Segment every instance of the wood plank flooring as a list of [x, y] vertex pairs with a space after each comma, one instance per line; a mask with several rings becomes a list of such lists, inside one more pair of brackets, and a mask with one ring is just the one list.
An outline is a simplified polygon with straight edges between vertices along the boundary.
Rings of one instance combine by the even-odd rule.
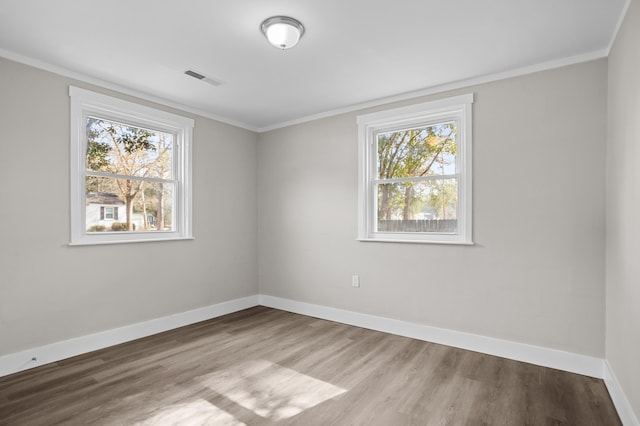
[[0, 425], [412, 425], [585, 425], [604, 426], [621, 424], [602, 380], [411, 339], [261, 307], [243, 311], [0, 378]]

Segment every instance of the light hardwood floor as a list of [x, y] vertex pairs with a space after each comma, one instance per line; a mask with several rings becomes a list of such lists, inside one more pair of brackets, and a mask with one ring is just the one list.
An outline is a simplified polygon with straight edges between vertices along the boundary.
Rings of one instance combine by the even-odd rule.
[[0, 378], [0, 425], [7, 425], [276, 425], [621, 425], [602, 380], [477, 353], [303, 316], [263, 307], [257, 307], [240, 312]]

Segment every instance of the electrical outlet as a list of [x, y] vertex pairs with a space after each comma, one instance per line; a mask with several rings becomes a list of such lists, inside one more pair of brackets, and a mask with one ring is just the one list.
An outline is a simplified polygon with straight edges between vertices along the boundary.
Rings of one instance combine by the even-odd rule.
[[360, 287], [360, 280], [359, 275], [352, 275], [352, 287]]

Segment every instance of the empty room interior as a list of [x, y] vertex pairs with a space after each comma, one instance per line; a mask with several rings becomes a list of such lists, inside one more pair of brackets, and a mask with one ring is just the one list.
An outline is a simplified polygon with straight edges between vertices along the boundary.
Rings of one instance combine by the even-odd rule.
[[196, 1], [166, 2], [4, 0], [0, 2], [0, 195], [0, 425], [269, 425], [273, 424], [352, 425], [640, 425], [640, 5], [637, 0], [341, 1]]

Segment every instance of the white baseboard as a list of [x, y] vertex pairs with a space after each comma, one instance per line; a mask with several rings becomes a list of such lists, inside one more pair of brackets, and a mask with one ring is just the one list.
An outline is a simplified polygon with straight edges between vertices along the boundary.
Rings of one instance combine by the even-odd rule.
[[613, 402], [620, 418], [624, 426], [640, 426], [640, 422], [627, 398], [608, 361], [604, 359], [604, 366], [603, 371], [604, 381]]
[[20, 371], [100, 349], [162, 332], [249, 308], [259, 304], [259, 297], [254, 295], [168, 316], [97, 333], [50, 344], [11, 354], [0, 356], [0, 377]]
[[259, 299], [261, 305], [291, 312], [403, 336], [478, 352], [589, 376], [602, 379], [603, 371], [603, 359], [594, 357], [484, 336], [398, 320], [317, 305], [260, 294]]

